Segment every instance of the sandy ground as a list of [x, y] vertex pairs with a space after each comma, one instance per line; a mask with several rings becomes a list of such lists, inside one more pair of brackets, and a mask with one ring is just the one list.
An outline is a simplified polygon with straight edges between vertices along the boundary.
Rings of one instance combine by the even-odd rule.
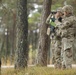
[[[14, 68], [14, 65], [8, 66], [4, 66], [6, 65], [0, 67], [3, 68]], [[75, 68], [76, 68], [76, 64], [72, 64], [72, 67]], [[47, 65], [47, 67], [54, 67], [54, 65]], [[36, 66], [34, 65], [28, 65], [29, 67], [32, 66]]]

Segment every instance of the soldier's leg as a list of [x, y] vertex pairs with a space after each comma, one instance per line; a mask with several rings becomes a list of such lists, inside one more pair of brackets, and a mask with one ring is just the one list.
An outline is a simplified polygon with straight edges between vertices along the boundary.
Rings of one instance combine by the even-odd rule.
[[65, 63], [65, 56], [64, 45], [66, 42], [64, 41], [66, 41], [63, 37], [62, 39], [62, 45], [61, 56], [62, 68], [63, 69], [65, 69], [66, 68]]
[[54, 43], [54, 39], [52, 39], [51, 42], [51, 46], [52, 58], [52, 64], [56, 63], [55, 62], [55, 50]]
[[54, 49], [52, 49], [52, 64], [56, 63], [55, 62], [55, 56]]
[[62, 66], [61, 64], [63, 70], [64, 69], [66, 68], [65, 63], [65, 53], [63, 49], [61, 51], [61, 58]]
[[68, 48], [70, 49], [66, 49], [65, 52], [65, 63], [66, 69], [72, 68], [73, 55], [72, 56], [73, 52], [72, 48]]
[[64, 62], [63, 66], [64, 64], [66, 69], [67, 67], [67, 69], [72, 67], [73, 55], [73, 40], [71, 39], [64, 38], [63, 41], [63, 64]]
[[60, 48], [61, 43], [58, 39], [56, 42], [55, 53], [55, 68], [59, 68], [60, 70], [61, 66], [61, 46]]
[[61, 68], [61, 48], [58, 48], [56, 52], [55, 50], [55, 68]]

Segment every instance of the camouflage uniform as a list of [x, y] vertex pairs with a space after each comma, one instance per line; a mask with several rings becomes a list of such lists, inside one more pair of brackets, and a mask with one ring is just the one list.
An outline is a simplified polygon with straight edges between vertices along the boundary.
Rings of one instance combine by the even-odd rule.
[[56, 19], [55, 24], [56, 22], [56, 27], [55, 32], [56, 30], [55, 41], [55, 53], [54, 51], [55, 55], [55, 64], [54, 62], [55, 68], [56, 68], [60, 69], [61, 67], [61, 38], [59, 34], [58, 36], [59, 29], [58, 28], [61, 24], [62, 22], [63, 21], [58, 19], [62, 17], [62, 12], [63, 14], [62, 9], [62, 7], [59, 7], [57, 10], [57, 12], [61, 13], [61, 16], [60, 17]]
[[61, 23], [59, 22], [56, 23], [58, 24], [56, 30], [56, 35], [55, 42], [56, 40], [55, 45], [55, 68], [59, 68], [60, 70], [61, 66], [61, 38], [59, 34], [58, 36], [58, 30], [59, 32], [58, 26], [61, 25]]
[[[61, 68], [61, 38], [57, 37], [56, 34], [57, 33], [53, 33], [50, 35], [51, 39], [51, 46], [52, 58], [52, 63], [54, 64], [55, 68]], [[60, 26], [61, 22], [59, 20], [60, 16], [59, 18], [55, 18], [55, 23], [57, 28], [59, 24]], [[61, 7], [57, 9], [57, 12], [62, 13], [62, 8]], [[55, 30], [55, 31], [56, 32], [58, 29]]]
[[63, 59], [62, 64], [62, 68], [66, 68], [67, 69], [72, 68], [73, 54], [73, 47], [75, 43], [74, 42], [75, 37], [76, 33], [76, 17], [72, 15], [73, 11], [71, 10], [73, 10], [72, 6], [68, 5], [67, 5], [63, 7], [63, 10], [69, 12], [69, 14], [67, 14], [63, 20], [63, 22], [60, 28], [62, 39], [62, 51]]
[[51, 37], [51, 47], [52, 59], [52, 64], [55, 64], [55, 46], [56, 40], [55, 39], [55, 35], [52, 34], [50, 37]]

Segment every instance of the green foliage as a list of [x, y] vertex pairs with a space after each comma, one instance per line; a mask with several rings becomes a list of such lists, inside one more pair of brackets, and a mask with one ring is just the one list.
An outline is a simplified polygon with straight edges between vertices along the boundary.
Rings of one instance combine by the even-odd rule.
[[31, 18], [30, 16], [28, 19], [29, 25], [29, 29], [32, 28], [32, 29], [36, 29], [36, 25], [40, 22], [40, 18], [41, 14], [38, 12], [34, 13]]
[[56, 10], [57, 8], [63, 6], [60, 4], [54, 4], [56, 5], [52, 5], [52, 10]]
[[[14, 17], [12, 9], [16, 9], [17, 7], [17, 0], [2, 0], [2, 4], [0, 4], [0, 17], [2, 17], [1, 25], [3, 28], [4, 29], [6, 29], [7, 27], [8, 31], [8, 41], [5, 40], [7, 40], [7, 36], [5, 36], [4, 32], [5, 34], [5, 30], [4, 30], [2, 34], [4, 34], [0, 37], [4, 39], [1, 40], [4, 40], [4, 43], [1, 54], [3, 55], [1, 56], [5, 58], [7, 53], [8, 58], [10, 55], [10, 53], [12, 49], [12, 43], [13, 37], [12, 39], [13, 33], [13, 32], [14, 18], [12, 17]], [[7, 48], [7, 41], [8, 43], [8, 51]]]
[[65, 0], [52, 0], [52, 10], [56, 10], [58, 7], [62, 7], [63, 5], [63, 1]]
[[29, 24], [36, 24], [34, 23], [40, 20], [38, 20], [40, 16], [40, 13], [38, 12], [36, 13], [35, 13], [32, 15], [33, 16], [28, 19]]

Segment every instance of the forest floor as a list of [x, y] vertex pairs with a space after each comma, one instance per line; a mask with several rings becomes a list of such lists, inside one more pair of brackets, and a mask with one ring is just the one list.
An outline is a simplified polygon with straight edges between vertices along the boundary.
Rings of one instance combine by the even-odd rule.
[[[12, 66], [8, 65], [8, 66], [4, 65], [0, 67], [3, 68], [14, 68], [14, 65], [10, 65]], [[54, 69], [54, 65], [47, 65], [47, 67], [53, 67]], [[72, 67], [75, 68], [76, 68], [76, 64], [72, 64]], [[36, 65], [28, 65], [28, 67], [32, 67]]]
[[75, 68], [73, 69], [65, 70], [61, 70], [47, 67], [30, 67], [26, 69], [25, 70], [25, 71], [20, 70], [20, 71], [15, 70], [12, 68], [3, 68], [1, 72], [1, 75], [76, 75], [76, 69]]
[[32, 65], [30, 66], [26, 69], [25, 70], [25, 71], [22, 70], [18, 71], [13, 68], [14, 66], [2, 68], [1, 71], [2, 74], [0, 75], [76, 75], [76, 66], [75, 68], [76, 65], [73, 64], [73, 69], [65, 70], [54, 69], [53, 67], [55, 66], [51, 65], [48, 65], [48, 67], [36, 67]]

